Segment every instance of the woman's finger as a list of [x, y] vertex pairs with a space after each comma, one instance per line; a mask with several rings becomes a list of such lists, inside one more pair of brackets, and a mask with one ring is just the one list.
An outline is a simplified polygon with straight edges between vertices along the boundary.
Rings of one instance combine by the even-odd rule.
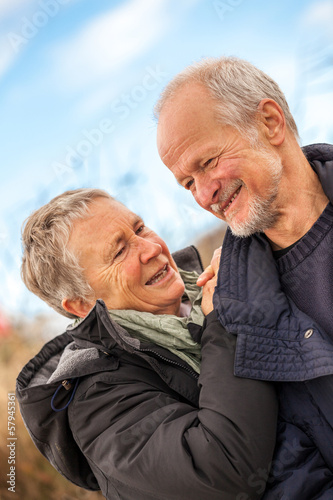
[[212, 266], [210, 264], [199, 277], [197, 281], [197, 286], [204, 286], [208, 281], [214, 277], [215, 273]]

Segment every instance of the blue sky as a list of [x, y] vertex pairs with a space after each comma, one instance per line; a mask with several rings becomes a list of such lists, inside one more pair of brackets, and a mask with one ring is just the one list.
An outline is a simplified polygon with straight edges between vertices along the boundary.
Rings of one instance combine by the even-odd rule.
[[333, 141], [333, 34], [333, 0], [327, 0], [211, 0], [126, 0], [122, 1], [56, 0], [0, 0], [0, 110], [1, 164], [0, 229], [0, 307], [11, 313], [18, 311], [26, 314], [47, 311], [47, 306], [26, 291], [20, 280], [19, 271], [21, 254], [20, 229], [22, 222], [32, 211], [67, 189], [92, 186], [106, 189], [141, 215], [165, 239], [172, 250], [193, 242], [197, 237], [220, 223], [214, 217], [197, 207], [189, 195], [179, 187], [158, 157], [155, 140], [156, 126], [152, 116], [153, 106], [168, 80], [187, 65], [205, 56], [233, 55], [247, 59], [274, 77], [285, 93], [298, 124], [303, 144]]

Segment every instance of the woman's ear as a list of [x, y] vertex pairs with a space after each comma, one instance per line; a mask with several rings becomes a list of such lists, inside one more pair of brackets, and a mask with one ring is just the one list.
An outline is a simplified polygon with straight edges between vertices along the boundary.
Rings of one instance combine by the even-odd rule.
[[271, 99], [264, 99], [259, 102], [258, 108], [258, 119], [264, 134], [267, 140], [274, 146], [280, 146], [284, 142], [286, 130], [286, 123], [284, 113], [278, 103]]
[[84, 318], [88, 313], [93, 306], [93, 304], [91, 303], [86, 302], [81, 299], [70, 299], [66, 298], [62, 300], [62, 307], [68, 312], [72, 314], [81, 318]]

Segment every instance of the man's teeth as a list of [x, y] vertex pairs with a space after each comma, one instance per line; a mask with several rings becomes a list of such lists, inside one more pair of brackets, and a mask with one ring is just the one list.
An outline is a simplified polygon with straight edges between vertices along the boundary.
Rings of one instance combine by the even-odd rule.
[[168, 271], [168, 265], [166, 265], [163, 269], [163, 270], [158, 273], [151, 278], [146, 284], [146, 285], [150, 285], [154, 284], [163, 279], [166, 275]]
[[239, 192], [241, 187], [239, 187], [233, 196], [228, 204], [223, 210], [224, 213], [230, 206], [234, 200], [237, 196]]

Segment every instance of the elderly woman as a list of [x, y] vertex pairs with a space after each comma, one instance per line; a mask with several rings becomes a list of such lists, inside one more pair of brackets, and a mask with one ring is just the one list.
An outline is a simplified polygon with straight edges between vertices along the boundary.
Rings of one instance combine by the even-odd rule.
[[[268, 383], [238, 378], [233, 375], [235, 337], [224, 330], [213, 312], [212, 299], [216, 278], [207, 283], [202, 291], [196, 284], [198, 273], [203, 270], [196, 248], [190, 247], [171, 255], [164, 241], [145, 225], [141, 218], [103, 191], [95, 189], [81, 189], [62, 194], [31, 215], [24, 228], [22, 276], [27, 287], [59, 312], [76, 320], [65, 333], [50, 341], [22, 370], [17, 381], [17, 394], [23, 418], [35, 444], [57, 470], [74, 483], [88, 489], [101, 489], [106, 499], [149, 500], [236, 500], [261, 498], [268, 474], [275, 441], [277, 405], [273, 388]], [[214, 269], [219, 265], [215, 258]]]

